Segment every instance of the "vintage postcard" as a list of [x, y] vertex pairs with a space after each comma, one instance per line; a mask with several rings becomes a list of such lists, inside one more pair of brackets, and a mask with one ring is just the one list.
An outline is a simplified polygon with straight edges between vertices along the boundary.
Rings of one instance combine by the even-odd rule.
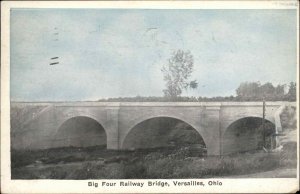
[[298, 1], [86, 1], [48, 1], [20, 2], [6, 1], [1, 4], [1, 193], [295, 193], [299, 188], [299, 43], [299, 16]]

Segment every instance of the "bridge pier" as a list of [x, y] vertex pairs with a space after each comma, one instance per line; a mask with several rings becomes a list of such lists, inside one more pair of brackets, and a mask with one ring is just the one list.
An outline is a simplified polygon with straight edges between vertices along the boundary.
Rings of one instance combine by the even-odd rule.
[[111, 107], [106, 109], [107, 113], [106, 115], [107, 117], [105, 125], [107, 138], [107, 149], [112, 149], [116, 150], [119, 149], [120, 145], [119, 147], [119, 107]]
[[221, 155], [221, 140], [220, 121], [220, 106], [214, 106], [210, 107], [206, 107], [205, 116], [203, 119], [203, 123], [205, 130], [209, 134], [205, 141], [207, 148], [208, 155]]

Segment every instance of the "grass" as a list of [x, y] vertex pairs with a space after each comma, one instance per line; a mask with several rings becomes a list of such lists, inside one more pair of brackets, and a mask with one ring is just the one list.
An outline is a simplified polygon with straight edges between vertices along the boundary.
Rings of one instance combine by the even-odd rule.
[[[181, 148], [172, 149], [168, 148], [160, 148], [147, 150], [125, 151], [115, 151], [107, 150], [102, 147], [82, 148], [64, 148], [34, 151], [12, 151], [12, 178], [15, 179], [148, 179], [191, 178], [205, 178], [218, 177], [247, 174], [272, 170], [279, 168], [296, 168], [297, 164], [296, 147], [296, 143], [289, 143], [284, 146], [282, 152], [272, 153], [266, 153], [258, 151], [214, 157], [193, 157], [189, 149]], [[32, 168], [25, 166], [29, 164], [34, 164]]]

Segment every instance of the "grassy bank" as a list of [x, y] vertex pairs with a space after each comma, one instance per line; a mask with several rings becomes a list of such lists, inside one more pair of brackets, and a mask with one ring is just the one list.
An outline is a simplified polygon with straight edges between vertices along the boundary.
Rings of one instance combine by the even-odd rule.
[[73, 148], [63, 148], [26, 152], [12, 151], [12, 179], [34, 179], [38, 178], [47, 179], [120, 179], [167, 178], [206, 178], [248, 174], [267, 171], [279, 168], [296, 168], [296, 143], [289, 143], [284, 146], [282, 152], [270, 153], [266, 153], [259, 151], [229, 155], [220, 157], [205, 157], [200, 154], [196, 156], [192, 151], [187, 148], [161, 148], [144, 150], [128, 151], [113, 151], [107, 150], [102, 147], [92, 147], [83, 149]]

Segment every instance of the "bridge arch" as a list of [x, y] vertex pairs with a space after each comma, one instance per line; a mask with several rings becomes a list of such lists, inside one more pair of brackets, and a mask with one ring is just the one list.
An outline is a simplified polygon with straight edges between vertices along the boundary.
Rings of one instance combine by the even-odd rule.
[[96, 119], [91, 116], [85, 116], [77, 115], [75, 116], [71, 116], [67, 117], [61, 122], [59, 124], [54, 136], [54, 144], [53, 142], [54, 147], [71, 147], [69, 146], [77, 147], [100, 146], [107, 147], [107, 134], [102, 124]]
[[[238, 111], [240, 110], [235, 111], [238, 113], [232, 115], [228, 117], [231, 118], [223, 124], [223, 134], [229, 126], [233, 123], [241, 119], [253, 117], [262, 119], [262, 110], [255, 113], [250, 113], [244, 112], [244, 114], [240, 114]], [[265, 120], [267, 120], [275, 124], [275, 119], [274, 114], [267, 111], [266, 110]], [[224, 117], [227, 117], [225, 114]]]
[[222, 135], [222, 139], [221, 143], [222, 145], [221, 154], [228, 154], [238, 152], [250, 151], [253, 150], [262, 149], [263, 146], [269, 148], [275, 145], [275, 139], [271, 136], [276, 132], [275, 123], [269, 120], [270, 119], [265, 119], [265, 128], [266, 144], [264, 145], [263, 141], [262, 118], [255, 116], [249, 116], [245, 117], [239, 118], [229, 124], [225, 129]]
[[57, 133], [61, 125], [66, 121], [74, 117], [87, 117], [92, 119], [98, 122], [104, 129], [107, 134], [107, 130], [105, 125], [105, 118], [101, 117], [100, 117], [95, 113], [91, 111], [88, 109], [81, 109], [67, 108], [61, 107], [63, 108], [56, 108], [55, 120], [56, 120], [54, 132], [55, 135]]
[[135, 127], [153, 119], [165, 119], [163, 118], [169, 119], [173, 119], [181, 122], [184, 123], [192, 128], [202, 140], [207, 150], [207, 153], [210, 152], [210, 146], [208, 140], [207, 142], [208, 135], [200, 126], [199, 127], [195, 121], [188, 120], [188, 119], [172, 115], [173, 116], [167, 115], [157, 115], [155, 116], [150, 116], [141, 118], [136, 120], [130, 124], [126, 133], [122, 139], [120, 144], [121, 149], [126, 149], [126, 145], [125, 144], [126, 140]]

